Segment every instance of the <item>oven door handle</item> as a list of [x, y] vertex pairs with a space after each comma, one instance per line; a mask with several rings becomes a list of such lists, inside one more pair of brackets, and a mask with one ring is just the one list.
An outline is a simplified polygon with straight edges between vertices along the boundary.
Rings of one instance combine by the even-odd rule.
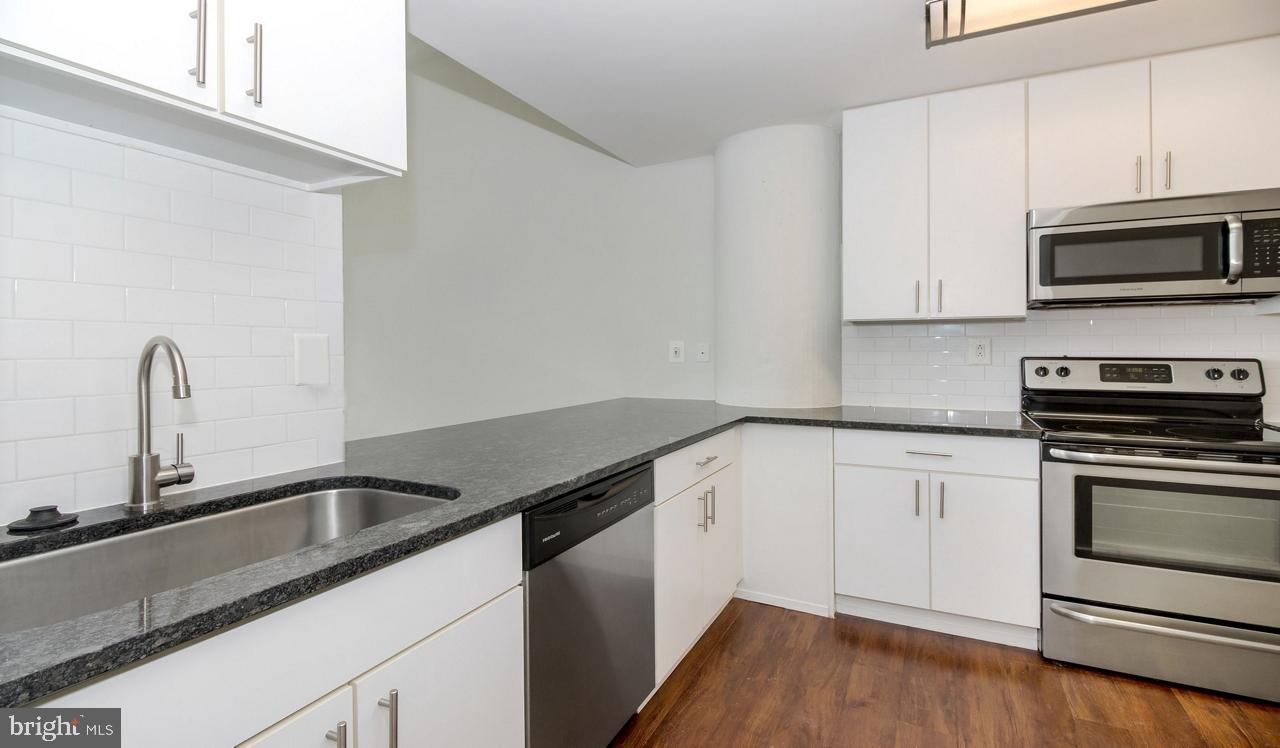
[[1280, 654], [1280, 645], [1201, 632], [1109, 617], [1095, 615], [1076, 610], [1062, 603], [1050, 603], [1050, 610], [1056, 614], [1086, 625], [1095, 625], [1147, 634], [1151, 634], [1201, 643], [1232, 647], [1274, 655]]
[[1226, 223], [1228, 232], [1227, 244], [1228, 272], [1224, 283], [1235, 284], [1240, 280], [1244, 269], [1243, 224], [1241, 218], [1236, 215], [1225, 215], [1224, 219]]
[[1133, 455], [1096, 453], [1050, 448], [1049, 452], [1050, 456], [1063, 461], [1131, 467], [1146, 467], [1191, 470], [1203, 472], [1212, 472], [1272, 475], [1280, 476], [1280, 464], [1241, 463], [1221, 460], [1156, 457]]

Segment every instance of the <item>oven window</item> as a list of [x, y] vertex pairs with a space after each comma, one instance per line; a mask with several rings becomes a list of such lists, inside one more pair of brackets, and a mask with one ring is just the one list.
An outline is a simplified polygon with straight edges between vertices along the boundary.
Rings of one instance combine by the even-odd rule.
[[1280, 581], [1280, 491], [1077, 476], [1075, 489], [1076, 555], [1085, 558], [1263, 580]]
[[1041, 234], [1039, 241], [1040, 282], [1042, 286], [1216, 279], [1225, 278], [1225, 223], [1213, 222], [1139, 228]]

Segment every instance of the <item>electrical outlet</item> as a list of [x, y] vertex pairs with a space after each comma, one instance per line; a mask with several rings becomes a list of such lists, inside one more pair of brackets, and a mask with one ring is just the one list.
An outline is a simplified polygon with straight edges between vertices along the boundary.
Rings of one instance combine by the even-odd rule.
[[668, 355], [668, 359], [670, 363], [685, 363], [685, 347], [683, 341], [678, 341], [674, 340], [669, 342]]
[[991, 362], [991, 338], [968, 338], [967, 364], [989, 365]]
[[695, 344], [695, 360], [699, 362], [710, 362], [710, 353], [709, 344], [705, 342], [700, 342]]

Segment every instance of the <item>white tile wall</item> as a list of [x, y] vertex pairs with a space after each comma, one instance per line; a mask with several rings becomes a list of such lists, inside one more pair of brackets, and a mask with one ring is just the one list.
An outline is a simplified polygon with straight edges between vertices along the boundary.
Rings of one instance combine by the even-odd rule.
[[[341, 197], [313, 194], [57, 129], [0, 117], [0, 168], [0, 524], [23, 515], [27, 507], [47, 502], [80, 509], [124, 501], [127, 490], [126, 458], [136, 450], [134, 376], [142, 343], [156, 333], [173, 336], [187, 359], [194, 396], [176, 402], [168, 396], [169, 370], [161, 355], [152, 375], [153, 445], [170, 460], [175, 432], [183, 431], [199, 487], [342, 460], [343, 456]], [[294, 332], [330, 334], [332, 383], [325, 388], [290, 385]]]
[[[1244, 357], [1261, 359], [1272, 394], [1264, 402], [1269, 412], [1280, 406], [1280, 316], [1257, 315], [1252, 304], [1128, 307], [1028, 311], [1027, 321], [951, 323], [857, 324], [843, 326], [843, 400], [845, 404], [960, 409], [1018, 410], [1020, 385], [1018, 364], [1023, 355], [1117, 356]], [[989, 337], [992, 343], [991, 365], [966, 364], [969, 337]]]

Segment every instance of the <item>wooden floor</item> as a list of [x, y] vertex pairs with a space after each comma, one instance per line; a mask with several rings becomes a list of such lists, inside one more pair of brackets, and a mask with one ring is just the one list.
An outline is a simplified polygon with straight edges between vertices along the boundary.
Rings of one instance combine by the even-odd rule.
[[1280, 746], [1280, 707], [1048, 662], [1034, 652], [846, 616], [831, 620], [735, 599], [645, 708], [617, 735], [614, 746], [1086, 746], [1093, 748], [1112, 746]]

